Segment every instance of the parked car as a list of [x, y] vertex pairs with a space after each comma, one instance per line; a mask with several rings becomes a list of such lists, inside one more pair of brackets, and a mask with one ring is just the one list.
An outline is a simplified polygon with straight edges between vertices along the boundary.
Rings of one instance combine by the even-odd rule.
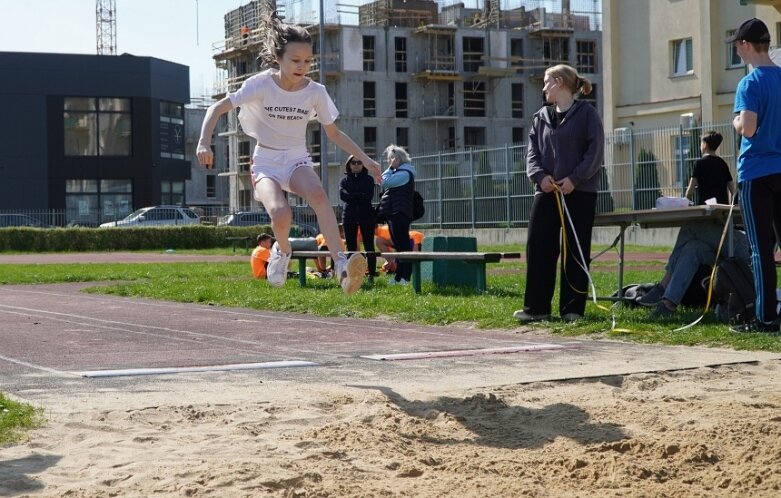
[[[270, 216], [265, 212], [249, 211], [240, 211], [221, 217], [217, 222], [217, 226], [244, 226], [271, 225]], [[294, 216], [292, 231], [297, 237], [314, 237], [319, 233], [317, 227], [306, 223], [301, 223], [296, 221]]]
[[47, 228], [51, 228], [52, 226], [41, 222], [35, 218], [24, 214], [0, 214], [0, 227], [26, 227]]
[[194, 225], [200, 223], [200, 217], [194, 211], [187, 207], [167, 205], [140, 208], [121, 220], [101, 224], [100, 228], [117, 227], [134, 227], [157, 226]]

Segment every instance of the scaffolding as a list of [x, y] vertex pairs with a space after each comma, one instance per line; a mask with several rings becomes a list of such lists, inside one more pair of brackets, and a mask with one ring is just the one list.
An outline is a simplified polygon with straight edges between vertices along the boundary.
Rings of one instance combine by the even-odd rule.
[[438, 14], [438, 4], [433, 0], [378, 0], [358, 7], [359, 17], [359, 25], [370, 26], [381, 26], [414, 27], [431, 24], [437, 22]]

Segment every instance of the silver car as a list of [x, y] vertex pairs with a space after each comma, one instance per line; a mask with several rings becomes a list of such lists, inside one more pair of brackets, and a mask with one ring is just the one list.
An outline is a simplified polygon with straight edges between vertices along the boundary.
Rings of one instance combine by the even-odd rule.
[[101, 224], [100, 228], [119, 227], [169, 226], [188, 225], [195, 225], [200, 224], [200, 217], [192, 210], [186, 207], [170, 205], [143, 207], [120, 220]]

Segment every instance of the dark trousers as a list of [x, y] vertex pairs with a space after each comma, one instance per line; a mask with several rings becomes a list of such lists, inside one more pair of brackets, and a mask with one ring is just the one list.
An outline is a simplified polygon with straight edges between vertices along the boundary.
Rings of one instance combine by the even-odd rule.
[[741, 211], [743, 221], [751, 251], [751, 257], [756, 295], [755, 312], [757, 319], [767, 323], [777, 319], [776, 305], [777, 299], [776, 295], [777, 279], [774, 255], [777, 234], [781, 233], [781, 177], [780, 173], [754, 179], [739, 183]]
[[[357, 235], [359, 227], [365, 252], [375, 252], [374, 237], [376, 223], [372, 220], [355, 223], [343, 223], [347, 251], [358, 251]], [[368, 268], [370, 277], [376, 276], [376, 256], [368, 256]]]
[[[527, 258], [527, 276], [524, 300], [524, 310], [535, 315], [551, 314], [551, 305], [556, 283], [556, 268], [561, 250], [561, 223], [556, 200], [553, 193], [535, 195], [531, 209], [526, 252]], [[585, 272], [576, 262], [580, 257], [570, 225], [565, 215], [567, 243], [566, 257], [562, 257], [561, 267], [559, 311], [561, 315], [569, 313], [584, 314], [588, 290], [588, 278]], [[596, 206], [597, 194], [593, 193], [575, 191], [563, 197], [572, 220], [580, 246], [586, 259], [586, 264], [590, 264], [591, 238]]]
[[[409, 229], [412, 221], [410, 217], [402, 213], [395, 213], [386, 217], [387, 219], [392, 242], [396, 251], [411, 251], [411, 241], [409, 235]], [[397, 267], [394, 280], [399, 281], [403, 279], [407, 281], [411, 281], [412, 265], [410, 262], [403, 262], [397, 259]]]

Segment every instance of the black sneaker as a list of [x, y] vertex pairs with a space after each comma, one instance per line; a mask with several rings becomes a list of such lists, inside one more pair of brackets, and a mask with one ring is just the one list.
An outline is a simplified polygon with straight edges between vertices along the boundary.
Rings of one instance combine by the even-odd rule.
[[642, 306], [647, 307], [654, 307], [658, 305], [662, 302], [663, 296], [666, 289], [660, 284], [656, 284], [643, 296], [635, 301]]
[[666, 319], [671, 317], [676, 314], [676, 310], [668, 308], [662, 299], [656, 306], [654, 310], [649, 314], [650, 318], [655, 319]]
[[781, 335], [779, 324], [774, 322], [766, 323], [756, 320], [754, 320], [748, 323], [733, 325], [729, 328], [732, 332], [741, 334], [752, 333], [766, 334], [772, 336], [777, 336]]

